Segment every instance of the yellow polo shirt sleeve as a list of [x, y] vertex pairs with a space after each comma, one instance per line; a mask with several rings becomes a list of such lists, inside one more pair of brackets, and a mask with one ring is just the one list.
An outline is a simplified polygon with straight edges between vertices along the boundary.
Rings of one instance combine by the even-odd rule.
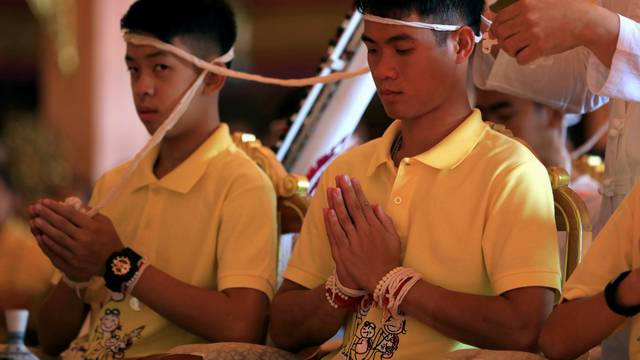
[[489, 191], [490, 200], [482, 243], [487, 272], [495, 292], [501, 294], [510, 290], [526, 287], [546, 287], [560, 291], [561, 286], [557, 234], [555, 226], [553, 195], [546, 169], [536, 161], [528, 161], [513, 166], [498, 173], [498, 177]]
[[636, 186], [617, 209], [594, 241], [585, 257], [576, 269], [566, 284], [563, 296], [569, 300], [595, 295], [603, 291], [607, 283], [620, 273], [637, 267], [640, 254], [639, 240], [640, 236], [640, 224], [636, 218], [640, 210], [640, 187]]
[[216, 253], [217, 267], [217, 282], [219, 291], [231, 288], [247, 288], [259, 290], [267, 295], [271, 299], [275, 292], [275, 278], [277, 243], [276, 200], [273, 186], [268, 178], [261, 172], [249, 168], [240, 174], [232, 183], [226, 197], [223, 202], [222, 215]]
[[327, 278], [333, 273], [334, 267], [331, 251], [324, 223], [323, 213], [323, 209], [328, 207], [326, 195], [326, 191], [328, 187], [335, 186], [330, 165], [323, 175], [317, 187], [305, 217], [300, 235], [295, 244], [292, 255], [290, 259], [287, 267], [283, 274], [283, 277], [309, 289], [315, 288], [326, 282]]

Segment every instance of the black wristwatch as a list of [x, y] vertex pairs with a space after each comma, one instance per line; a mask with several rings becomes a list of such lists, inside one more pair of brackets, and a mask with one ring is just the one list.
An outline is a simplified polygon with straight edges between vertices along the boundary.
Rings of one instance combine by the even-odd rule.
[[123, 286], [127, 282], [132, 279], [138, 270], [143, 257], [130, 248], [125, 248], [110, 255], [106, 262], [104, 277], [106, 287], [113, 292], [124, 292]]
[[621, 283], [632, 271], [625, 271], [620, 274], [615, 278], [605, 287], [604, 294], [607, 305], [611, 311], [619, 315], [626, 317], [631, 317], [637, 315], [640, 311], [640, 305], [633, 306], [629, 307], [622, 306], [618, 303], [616, 299], [619, 287]]

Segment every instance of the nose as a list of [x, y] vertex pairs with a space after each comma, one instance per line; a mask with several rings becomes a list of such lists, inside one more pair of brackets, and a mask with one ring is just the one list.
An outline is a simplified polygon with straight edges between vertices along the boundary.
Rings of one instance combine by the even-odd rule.
[[142, 71], [136, 76], [132, 77], [132, 85], [133, 91], [136, 97], [141, 99], [149, 96], [153, 96], [155, 93], [155, 83], [151, 75], [143, 71]]
[[394, 58], [389, 51], [380, 51], [379, 55], [373, 58], [370, 58], [369, 61], [370, 69], [374, 79], [378, 82], [388, 80], [396, 80], [399, 74], [398, 70], [397, 65]]

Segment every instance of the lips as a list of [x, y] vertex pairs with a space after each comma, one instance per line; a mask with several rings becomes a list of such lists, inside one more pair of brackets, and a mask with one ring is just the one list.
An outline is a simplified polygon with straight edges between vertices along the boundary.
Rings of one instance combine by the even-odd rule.
[[145, 122], [152, 121], [156, 118], [159, 112], [155, 109], [150, 107], [137, 107], [137, 112], [141, 120]]
[[383, 89], [379, 91], [379, 95], [383, 101], [389, 101], [396, 100], [401, 94], [402, 96], [402, 92], [387, 89]]

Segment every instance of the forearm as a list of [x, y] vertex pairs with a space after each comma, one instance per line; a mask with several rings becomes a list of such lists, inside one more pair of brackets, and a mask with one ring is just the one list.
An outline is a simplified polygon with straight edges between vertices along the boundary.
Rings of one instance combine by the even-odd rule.
[[222, 292], [200, 288], [184, 283], [151, 266], [142, 275], [132, 294], [143, 303], [170, 321], [191, 332], [211, 342], [241, 342], [262, 343], [265, 337], [268, 318], [268, 297], [262, 293], [249, 299], [230, 296], [235, 291], [252, 291], [257, 293], [257, 290], [241, 289], [232, 289]]
[[[603, 292], [593, 296], [564, 303], [558, 306], [545, 323], [539, 342], [542, 349], [547, 357], [554, 359], [565, 359], [575, 358], [597, 345], [623, 323], [625, 318], [615, 313], [609, 309]], [[640, 297], [637, 290], [640, 285], [640, 272], [634, 271], [623, 280], [616, 291], [616, 302], [620, 307], [629, 308], [640, 305]]]
[[51, 292], [42, 305], [38, 314], [38, 336], [42, 349], [47, 353], [51, 355], [56, 355], [67, 349], [69, 345], [77, 336], [87, 316], [89, 309], [77, 296], [76, 292], [64, 283], [60, 282]]
[[[514, 305], [512, 301], [502, 296], [480, 296], [450, 291], [422, 281], [417, 283], [407, 295], [400, 308], [401, 311], [433, 328], [448, 337], [480, 348], [504, 350], [535, 351], [538, 334], [544, 320], [551, 310], [553, 302], [553, 293], [549, 290], [549, 299], [542, 300], [549, 304], [541, 307], [538, 303], [529, 310]], [[531, 312], [540, 307], [544, 308], [539, 314], [532, 317]], [[522, 289], [518, 291], [527, 291], [530, 289]]]
[[279, 293], [272, 303], [271, 336], [273, 341], [280, 347], [292, 351], [297, 351], [306, 347], [319, 345], [334, 336], [343, 323], [347, 315], [347, 311], [331, 307], [326, 299], [324, 285], [312, 290], [304, 289], [291, 290]]
[[594, 6], [592, 11], [588, 12], [588, 18], [580, 32], [583, 45], [589, 49], [599, 60], [602, 64], [611, 69], [613, 59], [617, 46], [620, 28], [620, 21], [617, 14], [599, 6]]
[[574, 359], [597, 345], [610, 334], [624, 321], [623, 317], [615, 314], [608, 309], [603, 293], [591, 297], [572, 301], [559, 305], [553, 312], [545, 324], [539, 340], [540, 347], [547, 358], [554, 359]]

